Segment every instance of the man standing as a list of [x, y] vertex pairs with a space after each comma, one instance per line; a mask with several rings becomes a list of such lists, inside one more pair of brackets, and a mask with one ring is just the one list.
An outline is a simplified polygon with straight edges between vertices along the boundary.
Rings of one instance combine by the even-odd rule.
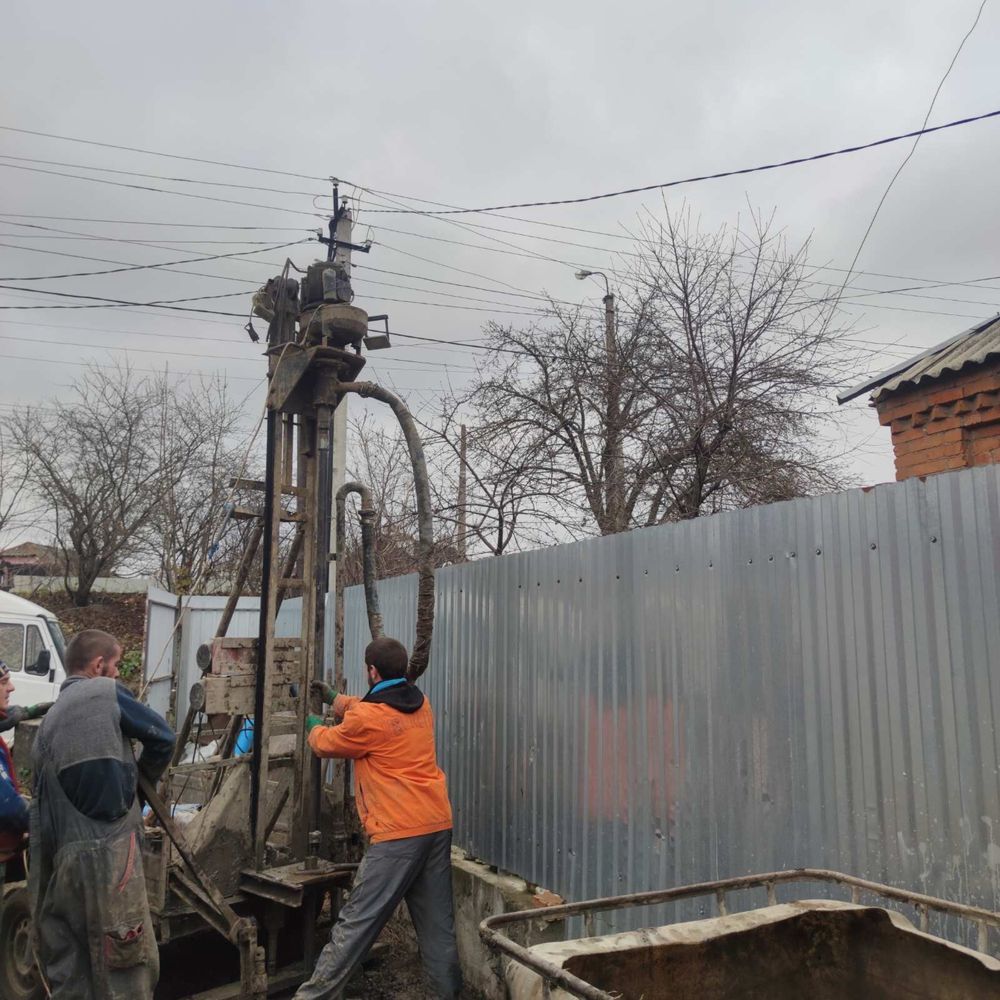
[[352, 973], [356, 970], [401, 901], [405, 899], [417, 936], [424, 966], [437, 993], [447, 1000], [458, 997], [462, 984], [454, 928], [451, 870], [452, 817], [445, 777], [436, 762], [432, 712], [426, 697], [406, 679], [407, 649], [394, 638], [378, 638], [364, 652], [370, 688], [364, 698], [338, 695], [327, 685], [315, 681], [314, 686], [342, 723], [327, 727], [317, 715], [308, 717], [309, 743], [316, 757], [355, 759], [358, 814], [371, 841], [348, 899], [318, 960], [312, 978], [297, 991], [295, 1000], [330, 1000], [340, 996]]
[[[170, 761], [175, 737], [165, 721], [114, 680], [123, 650], [113, 636], [98, 630], [85, 630], [73, 638], [66, 652], [67, 679], [62, 685], [59, 698], [41, 725], [33, 751], [35, 790], [32, 802], [30, 886], [38, 945], [38, 958], [54, 1000], [150, 1000], [158, 977], [159, 961], [146, 895], [141, 853], [142, 821], [137, 791], [138, 772], [155, 782]], [[130, 741], [141, 742], [143, 750], [137, 764]]]
[[[22, 798], [9, 751], [5, 742], [0, 738], [0, 913], [2, 913], [6, 864], [17, 857], [23, 849], [27, 840], [29, 812], [26, 801]], [[14, 689], [9, 670], [4, 662], [0, 660], [0, 729], [9, 728], [6, 723], [13, 710], [9, 705], [10, 696]]]

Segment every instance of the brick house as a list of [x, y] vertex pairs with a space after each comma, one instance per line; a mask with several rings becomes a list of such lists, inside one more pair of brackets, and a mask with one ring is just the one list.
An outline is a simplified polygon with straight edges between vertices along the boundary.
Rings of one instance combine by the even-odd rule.
[[845, 403], [868, 392], [881, 424], [891, 429], [897, 480], [962, 468], [1000, 462], [1000, 314], [904, 362], [838, 396], [838, 402]]

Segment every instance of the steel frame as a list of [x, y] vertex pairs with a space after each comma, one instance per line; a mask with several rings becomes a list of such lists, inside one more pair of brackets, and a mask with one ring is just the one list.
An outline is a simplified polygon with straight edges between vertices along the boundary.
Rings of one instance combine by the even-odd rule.
[[705, 896], [715, 896], [719, 917], [728, 914], [727, 894], [737, 890], [766, 888], [768, 905], [776, 905], [776, 885], [800, 882], [824, 882], [851, 888], [851, 902], [858, 903], [862, 892], [914, 906], [920, 915], [920, 930], [928, 934], [930, 911], [946, 914], [976, 923], [978, 951], [987, 952], [989, 927], [1000, 928], [1000, 913], [936, 898], [826, 869], [801, 868], [692, 884], [687, 886], [606, 897], [538, 909], [496, 915], [481, 921], [479, 934], [487, 946], [535, 972], [543, 981], [547, 997], [551, 986], [556, 986], [583, 1000], [616, 1000], [615, 994], [607, 992], [579, 978], [500, 933], [497, 928], [541, 919], [551, 920], [572, 916], [583, 916], [588, 937], [593, 935], [593, 913], [652, 905]]

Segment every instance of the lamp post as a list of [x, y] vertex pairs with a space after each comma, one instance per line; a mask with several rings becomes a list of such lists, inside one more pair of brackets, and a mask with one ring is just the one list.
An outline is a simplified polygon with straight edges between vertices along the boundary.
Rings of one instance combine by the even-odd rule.
[[620, 407], [620, 386], [615, 333], [615, 297], [611, 290], [607, 275], [600, 271], [580, 270], [574, 276], [580, 281], [597, 275], [604, 280], [606, 291], [603, 301], [605, 308], [605, 375], [606, 385], [605, 442], [603, 459], [606, 483], [605, 506], [605, 524], [601, 525], [603, 535], [625, 530], [625, 501], [623, 435]]

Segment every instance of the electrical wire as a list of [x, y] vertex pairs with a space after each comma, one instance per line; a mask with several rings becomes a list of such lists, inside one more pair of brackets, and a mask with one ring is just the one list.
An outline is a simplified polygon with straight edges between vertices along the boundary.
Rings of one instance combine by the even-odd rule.
[[58, 221], [86, 222], [101, 224], [134, 225], [147, 225], [157, 227], [213, 229], [231, 230], [272, 231], [276, 232], [289, 231], [296, 231], [301, 227], [261, 226], [172, 222], [119, 219], [106, 219], [87, 217], [72, 217], [36, 214], [0, 212], [0, 221], [9, 218], [22, 218]]
[[[71, 347], [132, 353], [147, 353], [186, 358], [196, 360], [218, 360], [260, 364], [260, 356], [248, 357], [236, 355], [205, 354], [192, 352], [109, 344], [105, 345], [76, 340], [55, 340], [34, 338], [30, 344]], [[474, 371], [473, 367], [444, 362], [413, 360], [405, 368], [379, 367], [379, 372], [420, 372], [438, 368]], [[0, 341], [10, 341], [24, 343], [24, 338], [0, 333]], [[116, 332], [109, 330], [109, 335]]]
[[[660, 190], [706, 181], [758, 173], [851, 154], [887, 145], [908, 139], [988, 120], [1000, 116], [1000, 109], [978, 115], [966, 117], [932, 127], [927, 127], [825, 152], [749, 167], [733, 169], [580, 197], [507, 203], [474, 208], [435, 210], [418, 214], [445, 215], [494, 212], [512, 209], [556, 206], [594, 202], [634, 194]], [[368, 213], [385, 212], [394, 212], [398, 214], [414, 214], [412, 209], [381, 209], [369, 208]], [[364, 185], [354, 185], [371, 193]]]
[[181, 306], [172, 303], [211, 300], [245, 295], [245, 292], [233, 292], [143, 303], [75, 293], [62, 292], [10, 285], [0, 285], [0, 289], [71, 298], [94, 300], [97, 304], [82, 304], [60, 305], [56, 304], [20, 306], [0, 305], [0, 310], [65, 309], [83, 309], [106, 308], [121, 306], [140, 307], [152, 307], [189, 312], [205, 312], [215, 315], [244, 318], [242, 313], [232, 313]]
[[8, 160], [78, 169], [82, 169], [119, 175], [172, 182], [258, 191], [285, 195], [302, 196], [313, 198], [332, 197], [309, 191], [299, 191], [192, 178], [130, 171], [89, 164], [41, 159], [0, 153], [0, 160]]
[[151, 150], [99, 141], [61, 135], [4, 125], [0, 125], [0, 130], [110, 149], [137, 153], [204, 164], [310, 180], [329, 181], [331, 178], [247, 165], [236, 163]]
[[258, 208], [290, 214], [296, 214], [325, 219], [327, 216], [319, 212], [229, 199], [183, 191], [111, 180], [83, 175], [54, 171], [38, 167], [31, 167], [8, 163], [0, 162], [0, 168], [18, 170], [59, 177], [86, 181], [94, 183], [149, 192], [167, 194], [175, 196], [240, 206]]
[[850, 280], [855, 266], [872, 231], [881, 210], [896, 181], [913, 156], [922, 137], [926, 132], [926, 125], [932, 113], [938, 97], [956, 62], [966, 43], [977, 27], [987, 0], [982, 0], [973, 22], [959, 44], [946, 70], [938, 83], [926, 112], [921, 130], [915, 133], [913, 145], [891, 178], [879, 201], [864, 233], [845, 276], [835, 301], [831, 309], [831, 316], [839, 304], [840, 299]]
[[94, 271], [35, 276], [0, 277], [0, 281], [36, 281], [105, 275], [133, 271], [171, 267], [208, 260], [217, 260], [237, 257], [251, 253], [261, 253], [288, 248], [310, 242], [309, 240], [299, 240], [288, 243], [268, 246], [258, 250], [209, 255], [151, 264], [132, 264], [110, 269]]

